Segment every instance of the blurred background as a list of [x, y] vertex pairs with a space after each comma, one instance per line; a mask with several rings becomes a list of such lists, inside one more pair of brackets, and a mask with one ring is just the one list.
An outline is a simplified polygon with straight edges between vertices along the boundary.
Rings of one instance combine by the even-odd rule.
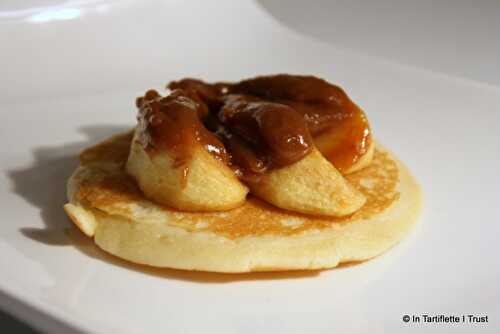
[[[292, 58], [296, 68], [307, 72], [321, 69], [321, 64], [328, 67], [328, 60], [308, 53], [308, 40], [328, 44], [345, 58], [354, 57], [398, 64], [495, 87], [500, 87], [500, 0], [432, 0], [418, 1], [400, 0], [352, 1], [332, 0], [303, 1], [299, 0], [189, 1], [174, 0], [156, 1], [109, 0], [67, 1], [4, 0], [0, 2], [0, 59], [9, 59], [10, 63], [1, 63], [0, 77], [3, 82], [0, 100], [1, 104], [14, 104], [29, 93], [32, 98], [48, 99], [63, 95], [74, 96], [83, 91], [94, 94], [125, 89], [141, 91], [153, 85], [160, 86], [171, 79], [189, 75], [212, 79], [221, 79], [221, 68], [227, 81], [252, 74], [257, 63], [262, 72], [286, 71], [290, 68], [266, 67], [266, 59], [271, 56]], [[0, 312], [0, 328], [13, 333], [31, 333], [35, 331], [5, 314]], [[271, 45], [283, 51], [270, 55]], [[211, 49], [212, 57], [206, 58], [203, 52]], [[286, 47], [290, 44], [303, 46], [292, 50]], [[347, 79], [338, 71], [341, 82]], [[305, 58], [314, 64], [303, 64]]]
[[[16, 60], [0, 67], [0, 78], [9, 82], [0, 96], [0, 102], [14, 102], [24, 96], [25, 91], [44, 97], [82, 92], [97, 93], [121, 88], [142, 89], [149, 84], [162, 85], [172, 77], [191, 75], [219, 79], [221, 67], [225, 69], [224, 78], [238, 78], [245, 74], [244, 66], [234, 70], [234, 57], [245, 58], [249, 66], [265, 63], [271, 46], [286, 49], [291, 42], [290, 36], [318, 41], [328, 44], [340, 53], [368, 57], [477, 81], [492, 85], [500, 85], [500, 2], [496, 0], [428, 0], [422, 1], [400, 0], [349, 0], [283, 1], [277, 0], [213, 1], [147, 0], [143, 1], [123, 0], [18, 1], [6, 0], [0, 2], [0, 39], [2, 47], [2, 58]], [[294, 50], [282, 55], [289, 57], [309, 57], [306, 50]], [[220, 56], [208, 59], [202, 54], [206, 48]], [[184, 66], [194, 60], [199, 66]], [[160, 68], [158, 64], [174, 64]], [[118, 80], [122, 87], [115, 87]]]
[[496, 0], [469, 1], [465, 0], [426, 0], [422, 1], [410, 0], [378, 0], [374, 1], [360, 0], [320, 0], [312, 1], [290, 0], [285, 2], [278, 0], [258, 0], [260, 5], [277, 20], [289, 28], [306, 35], [336, 46], [383, 59], [447, 74], [459, 76], [496, 85], [500, 85], [500, 2]]

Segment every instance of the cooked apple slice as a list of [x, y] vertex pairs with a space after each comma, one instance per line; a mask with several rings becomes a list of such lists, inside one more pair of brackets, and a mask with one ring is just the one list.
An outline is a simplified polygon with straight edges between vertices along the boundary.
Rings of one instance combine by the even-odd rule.
[[181, 210], [192, 211], [214, 211], [234, 208], [244, 203], [248, 188], [238, 180], [233, 171], [226, 165], [228, 154], [220, 141], [202, 125], [200, 118], [202, 109], [199, 101], [193, 100], [185, 91], [177, 90], [163, 98], [155, 91], [148, 91], [143, 98], [138, 99], [139, 115], [126, 166], [127, 172], [134, 177], [145, 196], [155, 201]]
[[[227, 83], [220, 83], [213, 86], [220, 91], [230, 94], [244, 94], [265, 99], [268, 102], [273, 102], [287, 105], [303, 116], [316, 147], [341, 173], [347, 174], [365, 167], [370, 163], [373, 152], [372, 138], [369, 123], [362, 109], [353, 102], [343, 89], [324, 80], [313, 76], [306, 76], [279, 74], [278, 75], [262, 76], [255, 78], [241, 81], [235, 84]], [[210, 90], [203, 87], [203, 83], [186, 81], [185, 85], [197, 85], [196, 89]]]
[[214, 211], [232, 209], [242, 204], [245, 200], [248, 188], [239, 181], [231, 169], [216, 159], [200, 145], [193, 147], [189, 161], [182, 166], [176, 166], [176, 160], [167, 152], [151, 156], [146, 152], [141, 144], [135, 138], [132, 142], [129, 156], [126, 167], [127, 172], [134, 177], [145, 196], [155, 201], [181, 210], [192, 211]]
[[375, 146], [372, 140], [368, 145], [366, 150], [364, 154], [359, 157], [356, 162], [355, 162], [350, 166], [346, 168], [342, 171], [342, 174], [349, 174], [360, 170], [370, 165], [372, 161], [374, 153], [374, 148]]
[[363, 111], [356, 105], [352, 104], [353, 113], [351, 118], [339, 121], [330, 128], [317, 135], [313, 138], [315, 145], [323, 155], [328, 160], [343, 174], [348, 174], [361, 169], [369, 165], [372, 161], [374, 146], [370, 127], [367, 119]]
[[270, 171], [260, 183], [249, 183], [251, 193], [281, 208], [303, 213], [315, 215], [342, 216], [348, 215], [358, 210], [366, 201], [364, 196], [347, 182], [336, 168], [328, 161], [322, 155], [315, 147], [310, 153], [301, 160], [291, 165]]

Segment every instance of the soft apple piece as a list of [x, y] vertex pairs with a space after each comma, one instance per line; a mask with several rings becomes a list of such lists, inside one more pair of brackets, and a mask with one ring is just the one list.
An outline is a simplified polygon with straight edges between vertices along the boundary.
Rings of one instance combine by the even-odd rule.
[[227, 210], [240, 206], [245, 200], [248, 188], [237, 179], [232, 170], [222, 162], [216, 159], [199, 144], [193, 146], [190, 159], [182, 166], [176, 166], [175, 159], [166, 150], [160, 154], [150, 155], [146, 152], [141, 144], [134, 138], [131, 145], [130, 154], [126, 166], [127, 172], [134, 177], [145, 196], [157, 202], [180, 210], [191, 211], [210, 211]]
[[281, 208], [312, 215], [345, 216], [353, 213], [362, 207], [366, 200], [363, 194], [348, 183], [340, 173], [316, 148], [301, 160], [288, 166], [272, 170], [266, 174], [260, 182], [248, 184], [251, 193], [272, 204]]
[[360, 108], [353, 104], [353, 110], [356, 110], [351, 119], [347, 119], [339, 122], [330, 128], [320, 133], [313, 137], [314, 144], [323, 155], [328, 160], [343, 174], [348, 174], [359, 170], [369, 165], [372, 161], [374, 146], [370, 126], [365, 114]]

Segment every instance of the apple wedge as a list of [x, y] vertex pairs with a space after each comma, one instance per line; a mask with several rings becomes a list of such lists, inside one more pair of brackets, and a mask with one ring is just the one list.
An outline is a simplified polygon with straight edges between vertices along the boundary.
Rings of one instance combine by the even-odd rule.
[[315, 148], [301, 160], [288, 166], [272, 170], [259, 183], [248, 183], [251, 193], [276, 206], [288, 210], [314, 215], [343, 216], [351, 214], [358, 210], [366, 201], [365, 197], [345, 180], [338, 170]]
[[159, 154], [149, 155], [138, 141], [136, 129], [126, 167], [127, 172], [134, 177], [145, 196], [157, 202], [180, 210], [191, 211], [215, 211], [232, 209], [241, 205], [244, 202], [249, 189], [238, 180], [233, 171], [222, 162], [216, 159], [200, 144], [196, 144], [192, 149], [190, 159], [181, 166], [177, 166], [175, 159], [168, 151], [163, 151]]
[[344, 175], [356, 172], [370, 165], [373, 159], [375, 148], [373, 141], [371, 141], [368, 145], [365, 153], [359, 157], [357, 161], [347, 168], [345, 168], [342, 172]]
[[138, 124], [135, 129], [125, 170], [135, 178], [138, 185], [147, 198], [176, 209], [187, 211], [215, 211], [232, 209], [242, 204], [245, 200], [248, 188], [238, 180], [234, 173], [225, 163], [228, 158], [227, 153], [221, 142], [205, 128], [201, 121], [206, 111], [206, 106], [188, 92], [181, 90], [175, 90], [163, 98], [155, 90], [148, 90], [144, 96], [137, 99], [136, 104], [139, 109]]
[[374, 147], [371, 131], [368, 121], [364, 113], [360, 108], [353, 104], [354, 111], [352, 118], [339, 122], [327, 130], [313, 137], [314, 144], [327, 160], [331, 162], [342, 174], [348, 174], [359, 170], [367, 166], [371, 163], [373, 155]]

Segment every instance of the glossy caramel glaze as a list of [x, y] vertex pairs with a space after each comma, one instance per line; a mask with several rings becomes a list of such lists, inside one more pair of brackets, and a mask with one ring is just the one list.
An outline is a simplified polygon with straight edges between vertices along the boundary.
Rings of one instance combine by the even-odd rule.
[[[261, 165], [269, 167], [279, 167], [288, 165], [300, 160], [313, 148], [313, 142], [303, 118], [287, 105], [263, 101], [243, 95], [226, 95], [224, 99], [224, 104], [218, 114], [218, 119], [233, 135], [227, 136], [230, 147], [232, 138], [236, 137], [249, 147], [261, 157]], [[255, 165], [247, 164], [245, 160], [237, 159], [240, 154], [237, 148], [232, 148], [233, 163], [246, 169], [255, 170]]]
[[[326, 158], [332, 162], [340, 171], [346, 170], [358, 161], [367, 151], [371, 143], [371, 131], [367, 120], [362, 110], [353, 103], [341, 88], [313, 76], [282, 75], [264, 76], [246, 80], [236, 83], [222, 83], [208, 84], [196, 79], [184, 79], [180, 81], [172, 82], [167, 86], [171, 89], [184, 89], [207, 103], [210, 113], [220, 116], [220, 110], [231, 108], [235, 103], [235, 99], [251, 101], [262, 104], [263, 108], [275, 107], [279, 115], [274, 115], [272, 125], [285, 124], [291, 138], [303, 138], [308, 142], [308, 137], [312, 136], [316, 145]], [[276, 151], [271, 149], [264, 153], [264, 159], [275, 161], [277, 165], [285, 165], [301, 159], [309, 151], [302, 145], [292, 145], [288, 146], [280, 146], [280, 153], [288, 158], [282, 159], [276, 156]], [[259, 150], [258, 131], [247, 131], [253, 127], [247, 125], [255, 121], [243, 117], [240, 122], [235, 122], [229, 126], [229, 130], [236, 129], [239, 134], [244, 127], [243, 143], [246, 150], [257, 151], [257, 156], [262, 156], [262, 150]], [[269, 127], [268, 131], [261, 128], [260, 137], [270, 138], [274, 136], [283, 138], [281, 128]], [[310, 134], [304, 134], [302, 129], [305, 124]], [[297, 121], [296, 115], [301, 115], [303, 122]], [[221, 133], [228, 134], [227, 129]], [[294, 143], [301, 143], [298, 139]], [[245, 119], [249, 120], [245, 125]]]
[[175, 90], [165, 97], [161, 97], [156, 91], [150, 90], [142, 97], [137, 99], [136, 103], [139, 108], [137, 132], [137, 140], [151, 156], [166, 149], [174, 160], [174, 168], [183, 168], [183, 175], [187, 178], [188, 168], [188, 163], [192, 155], [192, 149], [195, 144], [200, 144], [217, 159], [225, 163], [229, 162], [229, 156], [225, 147], [217, 137], [205, 128], [201, 121], [201, 117], [206, 113], [206, 106], [202, 103], [198, 102], [191, 96], [183, 90]]

